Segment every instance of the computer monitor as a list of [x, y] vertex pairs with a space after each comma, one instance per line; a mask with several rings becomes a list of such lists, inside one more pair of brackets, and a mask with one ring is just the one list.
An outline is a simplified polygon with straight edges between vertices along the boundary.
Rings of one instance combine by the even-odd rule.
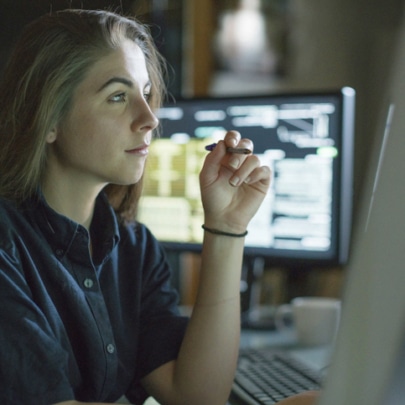
[[328, 371], [324, 393], [318, 405], [339, 405], [343, 404], [370, 405], [396, 405], [405, 403], [405, 296], [404, 292], [405, 278], [405, 251], [404, 247], [405, 233], [405, 184], [403, 176], [405, 172], [404, 152], [405, 148], [405, 48], [405, 14], [402, 13], [401, 28], [398, 32], [398, 45], [392, 71], [384, 97], [384, 106], [381, 110], [380, 124], [370, 138], [374, 141], [369, 146], [370, 153], [358, 212], [355, 223], [351, 257], [347, 266], [347, 275], [344, 288], [342, 317], [335, 348]]
[[184, 99], [166, 103], [158, 114], [161, 124], [161, 135], [153, 141], [148, 159], [144, 181], [144, 190], [139, 209], [139, 220], [147, 225], [167, 249], [179, 251], [199, 251], [201, 247], [203, 215], [201, 203], [198, 176], [207, 152], [204, 147], [223, 138], [226, 130], [235, 130], [254, 141], [254, 153], [259, 156], [263, 164], [270, 166], [273, 175], [271, 188], [258, 212], [249, 225], [245, 246], [245, 257], [260, 257], [272, 264], [291, 266], [296, 264], [317, 266], [344, 264], [348, 258], [351, 227], [352, 195], [353, 141], [355, 105], [355, 90], [346, 87], [335, 91], [276, 94], [252, 97], [200, 98]]

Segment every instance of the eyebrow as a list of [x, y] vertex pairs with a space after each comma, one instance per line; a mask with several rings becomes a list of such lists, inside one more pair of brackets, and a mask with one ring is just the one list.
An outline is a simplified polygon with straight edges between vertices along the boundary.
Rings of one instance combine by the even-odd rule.
[[[130, 88], [133, 88], [134, 86], [133, 82], [125, 78], [121, 77], [113, 77], [106, 82], [99, 88], [98, 92], [102, 91], [105, 88], [114, 83], [121, 83], [125, 85]], [[145, 86], [145, 88], [151, 86], [151, 82], [149, 81], [148, 81]]]
[[105, 88], [114, 83], [121, 83], [131, 88], [134, 86], [132, 81], [122, 77], [113, 77], [106, 82], [99, 88], [98, 92], [102, 91]]

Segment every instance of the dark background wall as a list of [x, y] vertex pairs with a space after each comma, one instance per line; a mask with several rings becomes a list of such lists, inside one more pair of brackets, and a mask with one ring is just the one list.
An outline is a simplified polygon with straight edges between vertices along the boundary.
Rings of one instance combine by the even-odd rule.
[[[375, 137], [382, 131], [381, 124], [386, 113], [389, 101], [387, 90], [404, 10], [404, 0], [262, 0], [262, 7], [275, 22], [269, 4], [283, 5], [288, 32], [284, 39], [287, 50], [287, 57], [283, 63], [283, 76], [266, 86], [262, 86], [262, 90], [267, 92], [300, 89], [318, 89], [353, 86], [357, 93], [357, 116], [355, 142], [355, 182], [353, 191], [355, 208], [354, 217], [355, 225], [357, 220], [357, 204], [362, 192], [364, 174], [368, 164], [371, 146]], [[208, 95], [217, 84], [213, 45], [219, 14], [227, 10], [235, 10], [238, 6], [238, 0], [30, 0], [0, 0], [0, 72], [15, 40], [24, 25], [35, 18], [52, 10], [69, 8], [109, 9], [139, 16], [142, 21], [152, 24], [151, 28], [158, 46], [173, 68], [169, 84], [169, 88], [174, 95]], [[324, 294], [336, 295], [342, 280], [342, 272], [328, 272]], [[236, 80], [239, 87], [233, 85], [228, 88], [222, 83], [221, 92], [244, 93], [253, 91], [241, 85], [249, 85], [249, 80]], [[272, 278], [272, 286], [280, 282]], [[324, 279], [324, 271], [317, 279]]]

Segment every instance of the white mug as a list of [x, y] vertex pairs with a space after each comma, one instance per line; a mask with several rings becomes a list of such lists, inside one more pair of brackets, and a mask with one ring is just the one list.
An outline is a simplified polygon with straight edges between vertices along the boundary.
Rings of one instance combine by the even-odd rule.
[[308, 346], [312, 346], [323, 345], [333, 343], [335, 337], [339, 326], [341, 307], [341, 301], [333, 298], [315, 297], [297, 297], [290, 302], [292, 303], [282, 305], [277, 309], [275, 318], [276, 320], [276, 325], [278, 329], [283, 329], [287, 327], [286, 319], [290, 318], [296, 331], [298, 342], [303, 345]]

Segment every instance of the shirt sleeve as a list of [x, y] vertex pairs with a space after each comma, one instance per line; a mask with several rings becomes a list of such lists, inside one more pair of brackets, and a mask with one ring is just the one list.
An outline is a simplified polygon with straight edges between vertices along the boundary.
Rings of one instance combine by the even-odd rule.
[[0, 396], [0, 404], [29, 404], [44, 405], [74, 399], [74, 395], [66, 376], [67, 372], [68, 356], [61, 346], [53, 332], [51, 327], [35, 303], [22, 271], [18, 267], [19, 260], [0, 250], [0, 379], [1, 383]]

